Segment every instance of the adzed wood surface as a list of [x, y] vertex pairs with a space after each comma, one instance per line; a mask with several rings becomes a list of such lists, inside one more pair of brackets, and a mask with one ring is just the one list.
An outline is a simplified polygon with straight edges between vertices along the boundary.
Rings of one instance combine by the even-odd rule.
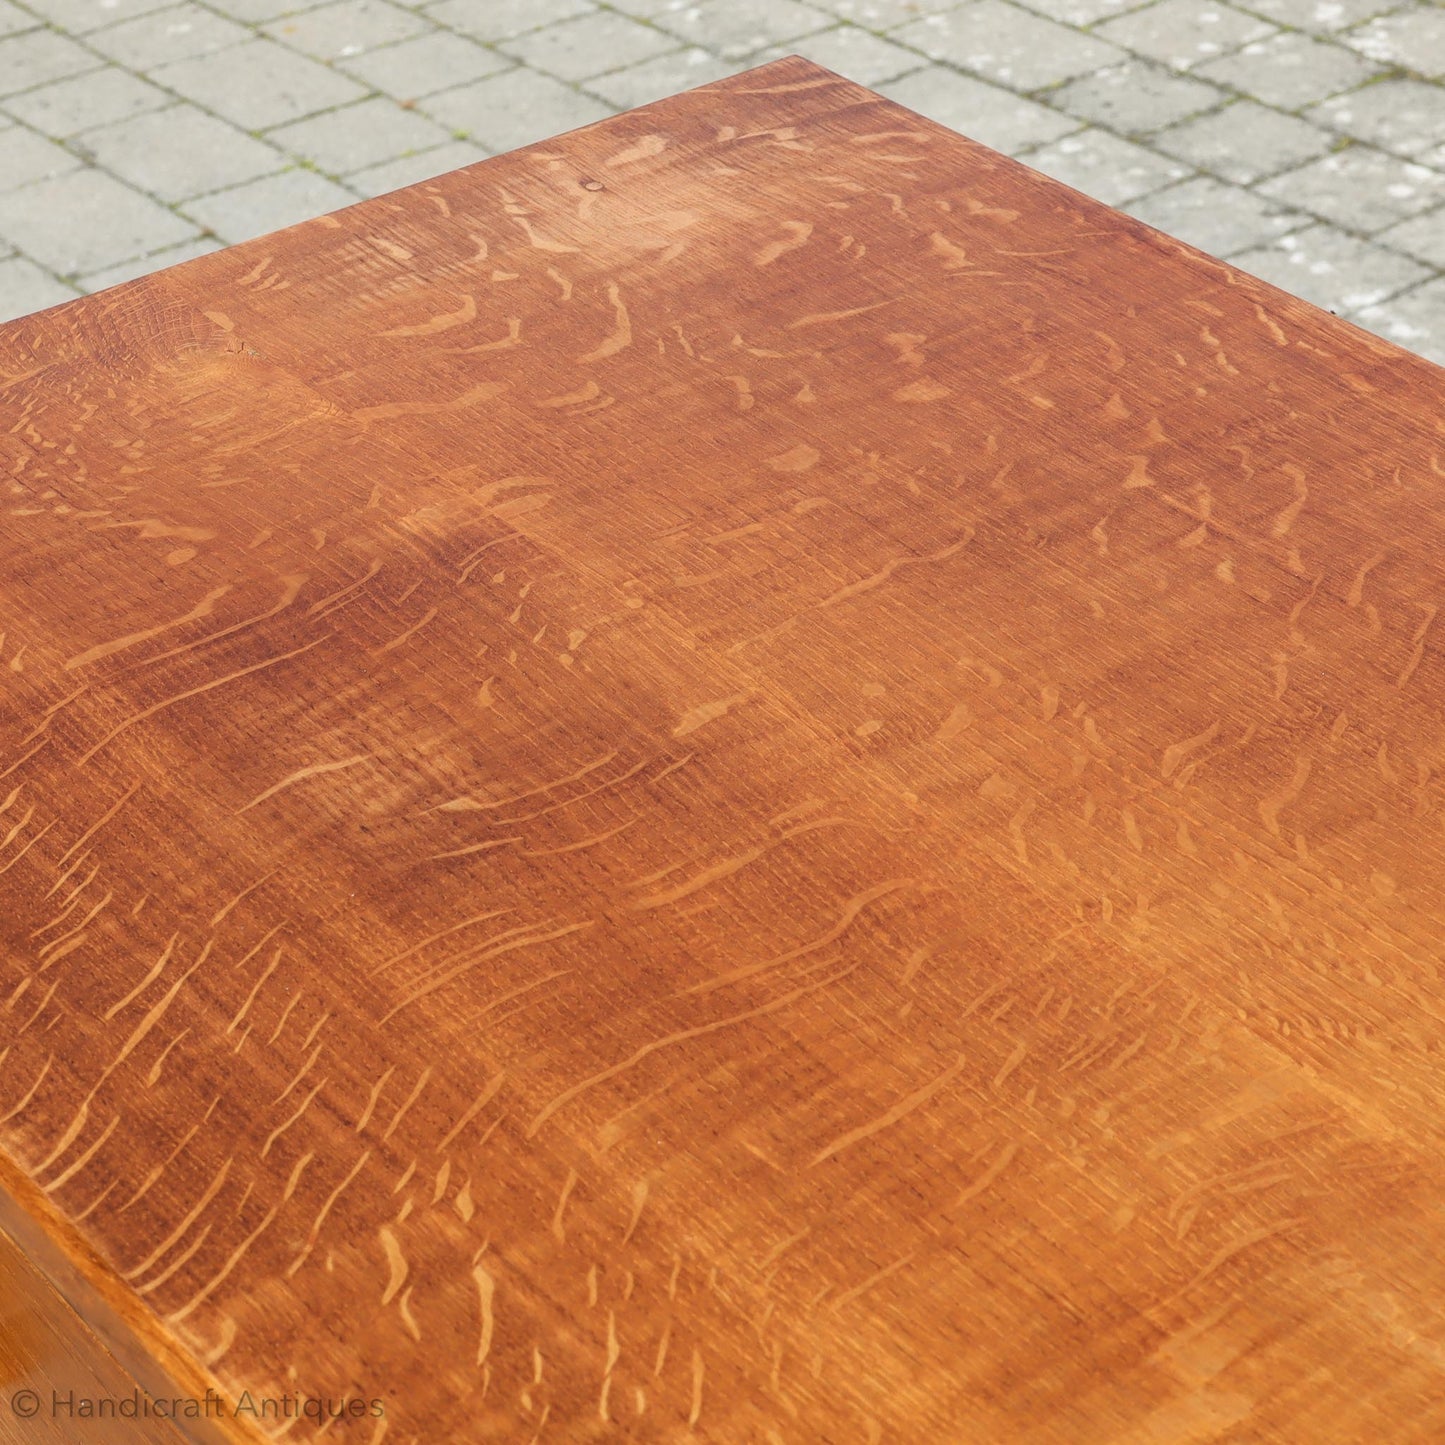
[[6, 472], [0, 516], [0, 1131], [12, 1198], [191, 1388], [384, 1399], [386, 1415], [328, 1426], [329, 1440], [845, 1442], [1424, 1442], [1445, 1439], [1442, 828], [1445, 824], [1445, 373], [795, 58], [0, 329]]

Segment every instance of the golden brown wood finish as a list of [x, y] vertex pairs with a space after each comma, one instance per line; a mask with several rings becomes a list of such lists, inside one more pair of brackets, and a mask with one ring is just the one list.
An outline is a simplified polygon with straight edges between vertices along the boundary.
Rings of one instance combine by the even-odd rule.
[[[1445, 373], [799, 60], [789, 60], [7, 327], [0, 334], [9, 475], [0, 522], [0, 800], [4, 1147], [65, 1246], [170, 1367], [254, 1392], [383, 1398], [387, 1441], [1429, 1441], [1445, 1438], [1441, 975]], [[381, 1439], [369, 1418], [329, 1438]]]
[[[0, 1440], [31, 1441], [35, 1445], [58, 1445], [84, 1437], [108, 1445], [185, 1445], [185, 1439], [167, 1419], [140, 1419], [142, 1388], [84, 1322], [66, 1304], [12, 1239], [0, 1232], [0, 1430]], [[87, 1401], [102, 1399], [116, 1400], [116, 1413], [94, 1421], [85, 1414]], [[166, 1393], [158, 1378], [150, 1383], [155, 1393]], [[135, 1402], [124, 1415], [119, 1407], [129, 1398]]]

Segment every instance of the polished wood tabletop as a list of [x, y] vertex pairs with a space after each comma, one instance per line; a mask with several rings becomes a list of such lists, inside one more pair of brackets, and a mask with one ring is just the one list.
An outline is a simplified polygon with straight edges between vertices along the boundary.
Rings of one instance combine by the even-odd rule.
[[[222, 1438], [304, 1441], [1030, 1442], [1431, 1442], [1445, 1439], [1445, 621], [1445, 372], [808, 63], [792, 58], [0, 328], [0, 1155], [6, 1232], [114, 1360], [223, 1401]], [[237, 1412], [241, 1399], [335, 1402], [341, 1420]]]

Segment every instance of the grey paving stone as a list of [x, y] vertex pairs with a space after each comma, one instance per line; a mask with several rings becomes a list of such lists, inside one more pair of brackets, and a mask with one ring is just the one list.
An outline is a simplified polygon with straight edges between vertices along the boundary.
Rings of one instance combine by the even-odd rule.
[[362, 86], [319, 63], [291, 51], [268, 39], [257, 39], [221, 52], [163, 66], [153, 72], [153, 79], [249, 130], [265, 129], [360, 98], [365, 92]]
[[53, 179], [43, 180], [0, 195], [0, 234], [21, 252], [62, 277], [85, 274], [193, 237], [195, 228], [166, 208], [101, 171], [82, 168]]
[[1376, 18], [1346, 34], [1343, 42], [1374, 60], [1405, 67], [1413, 71], [1430, 76], [1445, 76], [1445, 10], [1432, 6], [1409, 6], [1392, 14]]
[[1225, 83], [1255, 99], [1291, 111], [1357, 86], [1378, 72], [1380, 67], [1344, 47], [1294, 32], [1285, 32], [1263, 41], [1248, 44], [1235, 54], [1199, 65], [1194, 72], [1200, 76]]
[[436, 22], [485, 41], [503, 40], [539, 27], [592, 11], [596, 8], [589, 0], [442, 0], [426, 8], [425, 13]]
[[425, 116], [385, 98], [374, 97], [267, 132], [267, 140], [337, 176], [443, 144], [450, 138], [448, 131]]
[[[809, 0], [815, 7], [839, 18], [876, 31], [883, 31], [906, 24], [921, 17], [955, 8], [964, 0]], [[665, 0], [675, 7], [679, 0]], [[638, 0], [628, 0], [629, 6]]]
[[88, 133], [80, 142], [93, 160], [135, 186], [167, 202], [176, 202], [283, 169], [289, 163], [278, 151], [230, 125], [190, 105], [182, 103]]
[[5, 0], [0, 0], [0, 36], [14, 34], [34, 28], [38, 22], [36, 16]]
[[77, 292], [23, 257], [0, 261], [0, 321], [9, 321], [75, 298]]
[[1130, 59], [1122, 64], [1088, 74], [1050, 93], [1049, 102], [1077, 116], [1100, 123], [1127, 134], [1146, 134], [1219, 105], [1228, 97], [1214, 86], [1140, 59]]
[[98, 58], [73, 41], [52, 30], [36, 30], [0, 39], [0, 96], [7, 96], [99, 67], [102, 63]]
[[654, 23], [688, 43], [700, 45], [726, 59], [749, 55], [771, 45], [820, 30], [833, 23], [829, 16], [797, 0], [698, 0], [682, 9], [670, 8], [654, 16]]
[[84, 292], [93, 293], [170, 267], [222, 248], [220, 241], [203, 237], [107, 268], [77, 279], [76, 285]]
[[328, 61], [358, 55], [377, 47], [409, 38], [431, 28], [427, 22], [410, 9], [381, 0], [342, 0], [336, 4], [331, 4], [273, 21], [263, 27], [266, 34], [315, 58]]
[[723, 78], [745, 67], [746, 62], [728, 62], [720, 60], [699, 48], [682, 50], [589, 80], [586, 89], [618, 109], [627, 109]]
[[422, 182], [486, 159], [487, 153], [481, 148], [466, 142], [452, 141], [430, 150], [392, 160], [348, 175], [345, 179], [348, 187], [367, 197], [373, 197]]
[[1166, 159], [1149, 150], [1099, 129], [1088, 129], [1063, 138], [1024, 156], [1025, 164], [1108, 205], [1117, 206], [1190, 175], [1189, 168]]
[[585, 96], [553, 79], [522, 70], [515, 70], [434, 95], [418, 103], [418, 108], [454, 132], [461, 132], [495, 154], [505, 152], [606, 117], [612, 110], [597, 99]]
[[1115, 17], [1139, 7], [1142, 0], [1017, 0], [1030, 10], [1054, 20], [1074, 26], [1086, 27], [1106, 19]]
[[1260, 192], [1280, 201], [1307, 210], [1342, 227], [1369, 235], [1408, 217], [1422, 213], [1445, 200], [1445, 174], [1358, 144], [1264, 183]]
[[323, 4], [326, 0], [205, 0], [208, 5], [233, 19], [248, 25], [257, 25], [284, 15], [299, 12]]
[[496, 52], [450, 32], [438, 31], [338, 61], [340, 68], [370, 86], [400, 100], [415, 99], [511, 68], [513, 63]]
[[1236, 183], [1249, 184], [1319, 157], [1331, 148], [1334, 138], [1326, 132], [1294, 116], [1242, 99], [1214, 112], [1166, 129], [1154, 137], [1154, 144], [1167, 153]]
[[21, 93], [5, 101], [5, 110], [51, 136], [63, 138], [92, 127], [117, 122], [137, 114], [171, 103], [172, 97], [124, 69], [111, 67]]
[[1394, 7], [1398, 0], [1250, 0], [1241, 7], [1281, 25], [1318, 34], [1331, 34], [1347, 29], [1362, 20]]
[[1432, 275], [1428, 268], [1382, 247], [1348, 235], [1328, 225], [1320, 224], [1289, 234], [1269, 244], [1231, 257], [1232, 264], [1336, 314], [1346, 314], [1380, 302]]
[[1445, 88], [1407, 79], [1386, 79], [1326, 102], [1307, 113], [1310, 119], [1400, 155], [1416, 157], [1445, 139]]
[[1445, 205], [1435, 210], [1397, 224], [1378, 234], [1376, 240], [1381, 244], [1405, 253], [1439, 269], [1445, 270]]
[[230, 190], [220, 191], [187, 203], [183, 208], [186, 214], [227, 242], [238, 243], [356, 203], [358, 195], [311, 171], [299, 168], [256, 180]]
[[[73, 35], [79, 35], [172, 4], [175, 0], [27, 0], [27, 9], [45, 21]], [[17, 9], [7, 1], [5, 16]], [[18, 26], [0, 26], [0, 28], [22, 28]], [[35, 22], [27, 17], [27, 25]]]
[[1151, 226], [1215, 256], [1226, 257], [1302, 227], [1310, 218], [1275, 201], [1211, 178], [1202, 177], [1186, 181], [1124, 205], [1120, 208]]
[[1438, 277], [1384, 303], [1363, 309], [1352, 318], [1359, 325], [1438, 364], [1445, 365], [1445, 278]]
[[97, 32], [88, 37], [88, 44], [130, 69], [148, 72], [155, 67], [232, 46], [249, 38], [249, 31], [195, 3], [186, 3], [140, 17]]
[[1062, 137], [1081, 128], [1076, 120], [1010, 92], [940, 66], [933, 66], [878, 87], [879, 91], [899, 103], [996, 150], [1010, 155]]
[[1127, 48], [1183, 70], [1268, 37], [1276, 31], [1274, 25], [1215, 0], [1159, 0], [1155, 4], [1100, 25], [1096, 32]]
[[675, 37], [617, 14], [599, 11], [554, 24], [499, 43], [497, 49], [539, 71], [574, 82], [639, 62], [681, 47]]
[[777, 46], [750, 58], [749, 64], [759, 64], [791, 54], [798, 54], [861, 84], [872, 87], [922, 67], [929, 63], [920, 55], [855, 25], [845, 24]]
[[0, 191], [8, 191], [35, 181], [63, 174], [77, 168], [81, 163], [77, 157], [62, 147], [22, 126], [13, 126], [0, 133]]
[[962, 8], [917, 21], [894, 32], [892, 37], [938, 60], [945, 60], [1014, 90], [1033, 91], [1121, 61], [1126, 58], [1109, 43], [997, 0], [975, 0]]
[[609, 8], [640, 19], [650, 19], [667, 10], [679, 10], [685, 8], [693, 0], [609, 0]]

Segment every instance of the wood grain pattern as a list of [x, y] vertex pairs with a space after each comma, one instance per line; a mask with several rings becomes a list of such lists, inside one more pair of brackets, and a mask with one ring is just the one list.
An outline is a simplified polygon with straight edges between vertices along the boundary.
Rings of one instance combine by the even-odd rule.
[[0, 532], [0, 1132], [13, 1191], [169, 1367], [228, 1390], [384, 1398], [386, 1417], [328, 1426], [330, 1439], [797, 1442], [1425, 1442], [1445, 1438], [1442, 1105], [1445, 373], [795, 58], [0, 329], [7, 468]]
[[[0, 1408], [0, 1440], [30, 1441], [37, 1445], [66, 1445], [82, 1437], [108, 1445], [186, 1445], [186, 1439], [168, 1418], [140, 1419], [141, 1386], [90, 1327], [70, 1308], [14, 1240], [0, 1232], [0, 1389], [5, 1403]], [[80, 1424], [86, 1401], [103, 1399], [124, 1400], [134, 1398], [133, 1413]], [[168, 1395], [162, 1376], [147, 1382], [153, 1395]], [[27, 1416], [33, 1402], [37, 1413]]]

